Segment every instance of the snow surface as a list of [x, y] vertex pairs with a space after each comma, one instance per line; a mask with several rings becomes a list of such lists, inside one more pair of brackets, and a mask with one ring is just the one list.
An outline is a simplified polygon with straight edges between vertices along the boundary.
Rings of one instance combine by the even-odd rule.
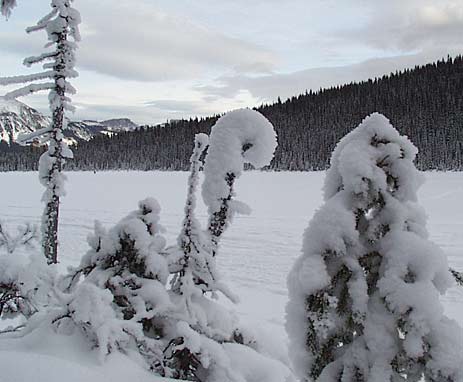
[[[325, 174], [321, 172], [305, 173], [274, 173], [246, 172], [236, 183], [237, 197], [249, 204], [253, 211], [250, 216], [238, 216], [223, 237], [218, 263], [223, 279], [240, 298], [240, 303], [234, 307], [242, 322], [254, 330], [264, 350], [288, 364], [286, 350], [287, 339], [284, 329], [284, 311], [287, 300], [286, 277], [296, 257], [301, 253], [302, 234], [313, 214], [322, 205], [322, 187]], [[98, 219], [108, 228], [132, 210], [137, 201], [149, 196], [155, 197], [162, 206], [161, 223], [165, 228], [168, 244], [174, 244], [180, 231], [183, 214], [188, 172], [109, 172], [101, 173], [68, 173], [67, 194], [62, 201], [60, 236], [61, 268], [78, 264], [82, 255], [87, 252], [86, 236], [93, 230], [93, 220]], [[119, 354], [110, 359], [108, 364], [101, 367], [93, 357], [81, 358], [84, 353], [78, 349], [79, 345], [65, 337], [41, 350], [44, 344], [25, 345], [12, 351], [7, 341], [0, 341], [0, 370], [13, 373], [17, 381], [34, 380], [45, 371], [45, 365], [57, 358], [66, 359], [66, 370], [72, 370], [83, 377], [74, 380], [99, 381], [120, 381], [128, 379], [129, 372], [122, 370], [122, 365], [133, 372], [131, 379], [143, 382], [157, 380], [144, 372], [130, 360], [121, 361]], [[463, 271], [463, 173], [426, 173], [426, 182], [419, 192], [419, 201], [424, 207], [429, 218], [427, 226], [431, 239], [444, 250], [452, 267]], [[40, 200], [42, 189], [37, 179], [37, 173], [1, 173], [0, 217], [14, 232], [15, 226], [29, 221], [39, 223], [42, 207]], [[446, 314], [463, 325], [463, 288], [452, 287], [443, 300]], [[206, 207], [198, 200], [197, 217], [204, 222], [207, 218]], [[21, 357], [30, 367], [17, 368], [17, 357]], [[232, 304], [223, 299], [222, 304]]]

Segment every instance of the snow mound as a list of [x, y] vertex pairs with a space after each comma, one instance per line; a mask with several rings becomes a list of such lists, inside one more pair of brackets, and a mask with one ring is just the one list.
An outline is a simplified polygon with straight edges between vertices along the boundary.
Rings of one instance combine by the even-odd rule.
[[91, 350], [79, 335], [57, 335], [51, 330], [42, 329], [37, 330], [22, 338], [3, 338], [0, 342], [0, 360], [1, 380], [11, 382], [37, 381], [60, 382], [65, 378], [68, 382], [96, 381], [101, 382], [124, 382], [130, 380], [140, 382], [167, 382], [172, 380], [155, 376], [125, 355], [117, 352], [108, 356], [103, 364], [99, 362], [97, 350]]

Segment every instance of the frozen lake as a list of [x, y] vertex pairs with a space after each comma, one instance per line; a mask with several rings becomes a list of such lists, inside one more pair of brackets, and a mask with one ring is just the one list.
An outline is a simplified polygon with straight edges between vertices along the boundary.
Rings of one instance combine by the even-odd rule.
[[[249, 204], [254, 212], [249, 216], [238, 216], [224, 238], [218, 261], [223, 276], [231, 288], [241, 297], [241, 302], [235, 308], [244, 322], [256, 327], [264, 327], [285, 342], [284, 323], [284, 309], [286, 302], [286, 276], [301, 247], [302, 234], [314, 212], [322, 203], [321, 189], [324, 177], [323, 172], [303, 173], [273, 173], [247, 172], [237, 183], [237, 198]], [[92, 231], [94, 219], [99, 219], [107, 228], [136, 208], [138, 200], [152, 195], [160, 202], [162, 209], [161, 217], [169, 243], [174, 243], [182, 221], [186, 189], [187, 172], [129, 172], [81, 173], [68, 173], [67, 195], [62, 201], [60, 235], [60, 257], [62, 266], [75, 265], [87, 249], [85, 237]], [[426, 173], [427, 181], [419, 193], [420, 201], [424, 206], [429, 217], [428, 228], [431, 239], [445, 250], [452, 267], [463, 271], [463, 173]], [[42, 211], [40, 199], [43, 190], [38, 181], [36, 173], [2, 173], [1, 177], [0, 218], [12, 226], [28, 221], [38, 222]], [[443, 299], [448, 314], [463, 326], [463, 288], [453, 288]], [[205, 224], [206, 216], [204, 205], [200, 201], [197, 215]]]

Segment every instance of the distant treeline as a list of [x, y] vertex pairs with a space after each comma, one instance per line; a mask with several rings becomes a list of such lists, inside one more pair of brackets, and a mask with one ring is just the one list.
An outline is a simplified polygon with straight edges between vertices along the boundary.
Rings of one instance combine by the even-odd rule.
[[[263, 105], [257, 109], [273, 123], [278, 133], [279, 146], [270, 168], [274, 170], [321, 170], [328, 168], [330, 155], [337, 142], [347, 133], [358, 125], [364, 117], [376, 111], [385, 114], [400, 132], [407, 135], [419, 149], [417, 164], [420, 169], [463, 170], [463, 57], [459, 56], [372, 80], [335, 87], [315, 92], [311, 91], [271, 105]], [[195, 133], [208, 132], [218, 117], [214, 117], [176, 121], [162, 126], [145, 126], [133, 132], [125, 132], [111, 137], [98, 136], [88, 142], [83, 142], [73, 149], [75, 158], [65, 168], [72, 170], [155, 170], [187, 170]], [[0, 144], [0, 171], [36, 170], [41, 148], [24, 148]]]

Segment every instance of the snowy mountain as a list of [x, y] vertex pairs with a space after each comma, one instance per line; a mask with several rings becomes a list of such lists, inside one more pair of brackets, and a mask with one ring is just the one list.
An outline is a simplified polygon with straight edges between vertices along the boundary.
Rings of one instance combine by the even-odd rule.
[[[42, 114], [38, 111], [17, 100], [8, 100], [0, 96], [0, 140], [9, 143], [16, 141], [18, 135], [29, 133], [41, 128], [47, 127], [50, 122], [50, 118]], [[133, 131], [139, 127], [134, 122], [127, 118], [120, 118], [116, 119], [112, 119], [100, 122], [92, 120], [74, 121], [70, 121], [64, 134], [70, 143], [77, 143], [80, 141], [87, 141], [99, 134], [111, 135], [123, 131]]]
[[140, 126], [137, 125], [129, 119], [127, 118], [119, 118], [117, 119], [112, 119], [104, 121], [100, 123], [108, 128], [106, 130], [121, 132], [119, 131], [130, 131], [134, 130]]
[[0, 96], [0, 141], [5, 141], [8, 143], [15, 141], [19, 134], [24, 134], [32, 132], [38, 129], [46, 127], [49, 123], [49, 119], [36, 110], [16, 100], [7, 100], [3, 97]]

